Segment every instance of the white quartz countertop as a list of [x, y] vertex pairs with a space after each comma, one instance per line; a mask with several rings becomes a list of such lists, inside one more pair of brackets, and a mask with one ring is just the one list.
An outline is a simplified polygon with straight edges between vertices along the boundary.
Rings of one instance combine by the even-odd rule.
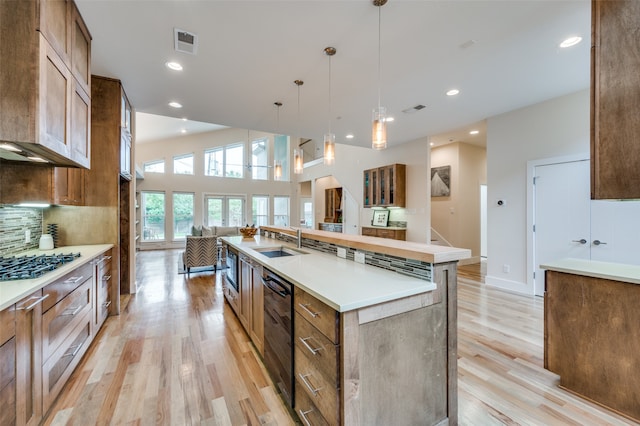
[[568, 258], [540, 265], [540, 268], [553, 271], [604, 279], [637, 284], [640, 284], [640, 266], [634, 265], [604, 262], [571, 258]]
[[283, 241], [257, 235], [252, 239], [245, 240], [241, 237], [223, 237], [222, 240], [252, 258], [278, 275], [340, 312], [344, 312], [435, 290], [437, 287], [435, 283], [407, 276], [370, 265], [366, 265], [304, 247], [299, 249], [307, 254], [296, 255], [276, 258], [269, 258], [255, 249], [269, 248], [294, 247]]
[[47, 255], [56, 254], [81, 253], [80, 257], [38, 278], [24, 280], [0, 281], [0, 311], [14, 304], [34, 292], [42, 288], [71, 271], [85, 264], [106, 251], [112, 248], [113, 244], [100, 244], [96, 245], [69, 246], [57, 248], [52, 250], [31, 250], [15, 254], [15, 256], [32, 255]]

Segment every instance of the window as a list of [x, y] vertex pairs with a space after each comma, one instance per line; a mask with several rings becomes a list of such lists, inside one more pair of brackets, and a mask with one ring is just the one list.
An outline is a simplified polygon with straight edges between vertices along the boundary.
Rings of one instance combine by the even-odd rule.
[[263, 138], [258, 140], [254, 140], [251, 147], [252, 151], [252, 156], [251, 163], [252, 179], [257, 180], [268, 180], [268, 161], [267, 138]]
[[193, 159], [193, 154], [184, 154], [186, 155], [177, 156], [173, 158], [173, 170], [174, 174], [179, 174], [192, 175], [194, 174]]
[[246, 224], [244, 215], [245, 207], [245, 197], [240, 196], [212, 195], [205, 195], [205, 203], [206, 213], [205, 211], [206, 222], [208, 226], [243, 226]]
[[143, 233], [142, 237], [143, 241], [150, 241], [165, 240], [165, 194], [162, 192], [154, 192], [142, 191], [141, 195], [142, 209], [142, 217]]
[[290, 223], [289, 218], [289, 196], [274, 196], [274, 226], [286, 226]]
[[252, 201], [252, 222], [256, 227], [269, 224], [268, 220], [269, 198], [268, 196], [253, 196]]
[[244, 144], [236, 144], [236, 145], [225, 146], [225, 177], [239, 178], [243, 178], [244, 152]]
[[152, 161], [144, 163], [144, 172], [155, 173], [164, 173], [164, 170], [165, 164], [164, 160], [154, 160], [156, 161]]
[[289, 137], [285, 135], [276, 135], [274, 138], [274, 161], [280, 161], [282, 165], [282, 176], [280, 180], [284, 181], [288, 181], [290, 180], [289, 151]]
[[185, 236], [191, 234], [191, 229], [194, 223], [193, 221], [194, 211], [194, 193], [173, 193], [173, 239], [176, 240], [185, 239]]
[[204, 168], [206, 176], [216, 176], [223, 177], [223, 166], [224, 162], [223, 158], [224, 154], [224, 147], [214, 148], [215, 149], [206, 150], [204, 154], [205, 167]]

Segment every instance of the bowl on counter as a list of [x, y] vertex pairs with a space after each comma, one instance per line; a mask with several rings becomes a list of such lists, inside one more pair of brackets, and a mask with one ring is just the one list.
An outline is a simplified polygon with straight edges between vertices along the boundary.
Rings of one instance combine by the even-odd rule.
[[239, 228], [239, 231], [243, 237], [243, 239], [253, 239], [258, 230], [258, 228], [254, 227], [246, 227], [244, 228]]

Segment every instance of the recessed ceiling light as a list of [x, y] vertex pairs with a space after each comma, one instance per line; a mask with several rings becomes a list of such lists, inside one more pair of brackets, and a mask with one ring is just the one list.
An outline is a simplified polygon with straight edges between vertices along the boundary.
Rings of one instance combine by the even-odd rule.
[[387, 117], [386, 117], [385, 121], [388, 122], [393, 122], [395, 120], [394, 117], [389, 117], [391, 116]]
[[560, 43], [559, 47], [563, 48], [567, 48], [575, 45], [581, 42], [582, 38], [582, 37], [577, 36], [573, 36], [566, 39], [562, 42]]
[[171, 103], [170, 101], [168, 105], [174, 108], [182, 108], [182, 104], [178, 103], [180, 102], [172, 101]]
[[172, 70], [179, 71], [183, 70], [183, 68], [181, 64], [177, 62], [166, 62], [165, 64], [167, 68], [171, 69]]
[[434, 142], [430, 142], [430, 146], [434, 146]]
[[458, 94], [459, 94], [460, 91], [457, 89], [452, 89], [446, 92], [447, 97], [448, 96], [454, 96]]
[[472, 130], [468, 133], [471, 135], [475, 135], [479, 134], [479, 131], [477, 130]]
[[22, 150], [10, 144], [4, 143], [2, 144], [0, 144], [0, 149], [7, 150], [5, 151], [19, 152]]
[[188, 119], [185, 117], [184, 116], [181, 120], [183, 121], [187, 121]]
[[185, 129], [181, 129], [181, 133], [184, 133], [182, 134], [187, 133], [187, 130]]
[[353, 139], [354, 137], [354, 135], [352, 134], [347, 134], [345, 137], [348, 139]]

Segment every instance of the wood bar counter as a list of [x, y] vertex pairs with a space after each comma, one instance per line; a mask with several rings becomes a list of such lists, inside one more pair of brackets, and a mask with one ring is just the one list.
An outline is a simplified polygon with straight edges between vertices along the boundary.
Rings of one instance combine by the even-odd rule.
[[560, 386], [640, 422], [640, 419], [640, 341], [640, 266], [625, 265], [574, 259], [567, 259], [542, 266], [545, 270], [546, 284], [544, 318], [544, 367], [560, 376]]

